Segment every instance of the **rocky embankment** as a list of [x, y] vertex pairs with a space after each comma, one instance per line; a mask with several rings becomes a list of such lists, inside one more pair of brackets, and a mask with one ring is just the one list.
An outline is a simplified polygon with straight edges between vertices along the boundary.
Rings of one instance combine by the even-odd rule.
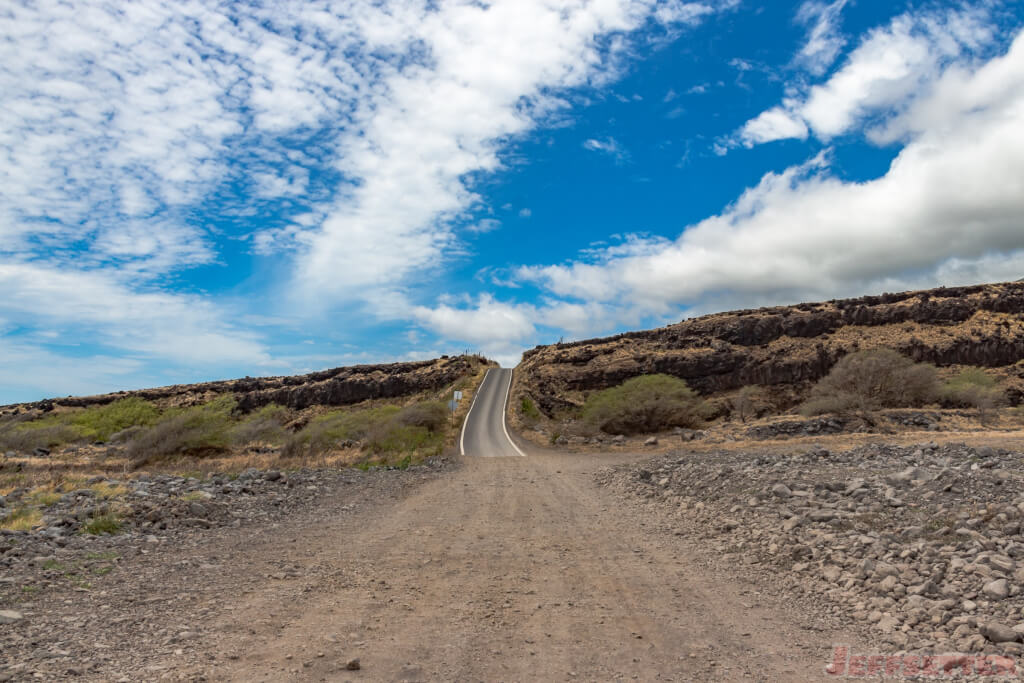
[[808, 387], [826, 374], [841, 357], [853, 351], [881, 347], [892, 348], [916, 360], [944, 366], [978, 366], [1004, 369], [1008, 399], [1015, 405], [1024, 395], [1024, 304], [1024, 282], [911, 292], [708, 315], [654, 330], [629, 333], [614, 337], [538, 347], [525, 353], [516, 375], [515, 397], [528, 396], [547, 414], [580, 404], [583, 392], [611, 387], [640, 374], [664, 373], [685, 379], [690, 386], [708, 397], [751, 385], [763, 385], [776, 409], [787, 409], [799, 401]]
[[598, 476], [602, 484], [646, 508], [652, 517], [694, 545], [694, 551], [726, 570], [752, 575], [759, 584], [792, 597], [836, 625], [863, 629], [868, 639], [887, 651], [990, 653], [1020, 657], [1024, 647], [1024, 453], [958, 444], [923, 443], [912, 447], [871, 444], [838, 453], [815, 447], [792, 455], [780, 450], [676, 454], [645, 463], [606, 469]]
[[221, 395], [232, 394], [244, 413], [271, 403], [299, 410], [315, 405], [340, 406], [353, 404], [372, 399], [396, 398], [440, 389], [476, 372], [480, 364], [489, 362], [479, 356], [456, 356], [427, 361], [343, 367], [297, 376], [263, 377], [178, 385], [134, 391], [125, 391], [95, 396], [58, 398], [0, 408], [0, 414], [32, 410], [49, 411], [56, 407], [86, 407], [106, 404], [128, 397], [138, 397], [164, 407], [175, 405], [193, 405], [207, 402]]

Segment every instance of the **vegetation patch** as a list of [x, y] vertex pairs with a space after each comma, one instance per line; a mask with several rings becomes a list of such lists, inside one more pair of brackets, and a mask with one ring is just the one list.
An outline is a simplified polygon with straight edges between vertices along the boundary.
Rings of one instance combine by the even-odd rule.
[[232, 414], [237, 405], [232, 396], [222, 396], [208, 403], [196, 406], [168, 410], [153, 426], [141, 432], [128, 444], [127, 451], [132, 467], [136, 469], [156, 460], [176, 455], [213, 453], [226, 451], [231, 444]]
[[939, 391], [940, 399], [944, 406], [950, 407], [973, 408], [977, 409], [981, 420], [986, 421], [990, 416], [993, 410], [1005, 402], [1005, 395], [995, 379], [980, 368], [967, 368], [943, 384]]
[[885, 408], [908, 408], [919, 407], [934, 400], [937, 393], [937, 376], [935, 368], [930, 364], [917, 363], [893, 350], [887, 348], [856, 352], [845, 356], [836, 364], [828, 375], [812, 388], [809, 397], [800, 411], [807, 416], [827, 413], [866, 412]]
[[287, 440], [288, 434], [284, 427], [289, 420], [289, 413], [287, 409], [275, 404], [270, 404], [259, 409], [248, 415], [230, 430], [231, 441], [236, 445], [245, 445], [253, 443], [264, 443], [274, 445], [281, 445]]
[[26, 415], [10, 418], [0, 423], [0, 448], [24, 452], [30, 452], [37, 447], [52, 448], [69, 443], [97, 441], [105, 441], [115, 434], [128, 428], [153, 424], [159, 418], [159, 412], [155, 406], [141, 399], [132, 397], [116, 401], [110, 404], [48, 415], [34, 419]]
[[42, 519], [42, 513], [37, 509], [25, 507], [20, 507], [14, 509], [1, 519], [0, 517], [0, 529], [12, 531], [28, 531], [40, 523]]
[[529, 424], [536, 424], [541, 418], [541, 414], [534, 401], [529, 397], [525, 396], [521, 398], [520, 405], [520, 412], [525, 422]]
[[368, 454], [379, 455], [416, 452], [427, 455], [439, 453], [443, 446], [445, 430], [448, 420], [448, 412], [443, 403], [430, 401], [417, 403], [403, 408], [390, 405], [360, 410], [336, 411], [317, 417], [303, 429], [290, 437], [285, 444], [282, 455], [288, 457], [318, 456], [330, 451], [359, 444]]
[[83, 525], [81, 532], [92, 535], [99, 535], [104, 533], [111, 534], [115, 534], [121, 531], [123, 522], [122, 518], [117, 514], [113, 512], [109, 512], [104, 514], [96, 515]]
[[702, 426], [710, 414], [710, 409], [703, 399], [687, 386], [683, 380], [662, 374], [635, 377], [616, 387], [593, 393], [587, 398], [582, 411], [582, 419], [589, 425], [611, 434], [632, 434], [656, 432], [675, 427], [696, 428]]
[[106, 482], [101, 482], [88, 487], [94, 492], [97, 499], [104, 500], [109, 500], [123, 497], [129, 493], [129, 489], [122, 485], [113, 485]]
[[46, 507], [51, 506], [59, 502], [62, 496], [58, 493], [48, 488], [45, 487], [34, 490], [28, 494], [26, 501], [28, 504]]

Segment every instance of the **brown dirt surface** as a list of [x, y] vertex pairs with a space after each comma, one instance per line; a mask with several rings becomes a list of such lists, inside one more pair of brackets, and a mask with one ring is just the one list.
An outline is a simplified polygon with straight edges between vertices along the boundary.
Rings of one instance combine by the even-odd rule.
[[[111, 571], [94, 577], [88, 589], [55, 582], [21, 601], [22, 620], [0, 627], [0, 678], [114, 680], [356, 681], [497, 680], [737, 680], [796, 681], [821, 680], [834, 643], [858, 644], [849, 634], [837, 631], [824, 616], [805, 613], [744, 577], [705, 563], [698, 539], [682, 539], [672, 525], [599, 486], [597, 472], [644, 457], [632, 454], [579, 456], [535, 453], [525, 458], [461, 458], [456, 466], [324, 477], [309, 494], [309, 504], [286, 515], [253, 516], [236, 529], [201, 530], [173, 541], [123, 547]], [[350, 672], [345, 665], [358, 657], [361, 669]]]

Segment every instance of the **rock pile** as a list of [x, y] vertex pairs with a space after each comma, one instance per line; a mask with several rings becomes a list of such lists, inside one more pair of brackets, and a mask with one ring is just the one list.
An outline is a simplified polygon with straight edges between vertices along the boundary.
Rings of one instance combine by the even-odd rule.
[[601, 482], [667, 516], [675, 530], [712, 551], [723, 562], [762, 574], [759, 580], [813, 605], [815, 611], [831, 615], [837, 623], [862, 628], [891, 650], [930, 652], [983, 652], [1018, 656], [1024, 654], [1024, 454], [996, 448], [949, 444], [923, 443], [913, 447], [873, 444], [838, 453], [819, 448], [788, 454], [775, 450], [676, 455], [601, 472]]

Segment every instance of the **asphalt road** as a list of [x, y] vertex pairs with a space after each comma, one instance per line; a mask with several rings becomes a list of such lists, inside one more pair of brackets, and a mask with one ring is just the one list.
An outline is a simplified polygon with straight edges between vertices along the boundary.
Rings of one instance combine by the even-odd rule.
[[462, 455], [471, 456], [504, 457], [520, 457], [526, 455], [511, 439], [505, 423], [505, 414], [512, 374], [512, 369], [496, 368], [489, 370], [477, 393], [464, 425], [460, 441], [460, 451]]

